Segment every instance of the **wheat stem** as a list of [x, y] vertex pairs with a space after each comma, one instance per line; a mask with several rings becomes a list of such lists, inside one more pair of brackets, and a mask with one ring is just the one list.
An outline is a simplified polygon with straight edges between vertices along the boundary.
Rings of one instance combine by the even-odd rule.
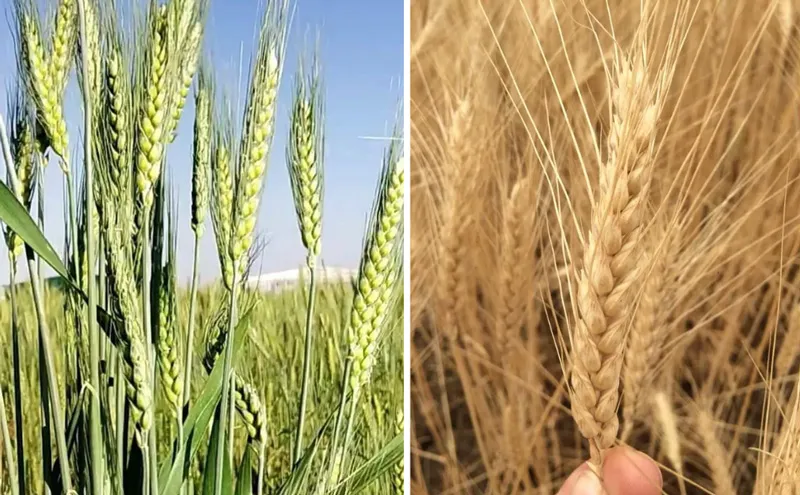
[[292, 458], [295, 465], [302, 457], [302, 449], [303, 433], [305, 424], [308, 390], [309, 385], [312, 354], [313, 322], [316, 294], [316, 266], [309, 266], [309, 278], [308, 301], [306, 311], [305, 334], [305, 338], [303, 360], [303, 367], [297, 428], [295, 435], [294, 449]]
[[18, 482], [21, 493], [25, 493], [25, 469], [23, 416], [22, 395], [22, 367], [20, 357], [20, 340], [19, 311], [17, 298], [16, 277], [17, 267], [13, 253], [9, 253], [10, 283], [11, 322], [12, 340], [12, 354], [14, 389], [15, 391], [14, 406], [16, 446], [18, 465]]
[[233, 381], [232, 365], [233, 349], [233, 342], [235, 341], [236, 299], [238, 280], [238, 270], [234, 270], [232, 276], [232, 285], [229, 292], [229, 302], [228, 325], [223, 365], [222, 386], [222, 390], [220, 402], [220, 432], [221, 438], [217, 445], [215, 473], [215, 486], [214, 495], [221, 495], [222, 491], [223, 474], [224, 450], [229, 441], [232, 448], [233, 438], [229, 438], [227, 443], [225, 440], [225, 434], [229, 413], [229, 406], [231, 382]]
[[19, 495], [19, 484], [17, 476], [17, 470], [14, 459], [10, 436], [8, 429], [8, 419], [5, 407], [4, 392], [0, 386], [0, 437], [2, 437], [3, 446], [3, 450], [5, 454], [8, 473], [11, 489], [11, 495]]
[[199, 259], [199, 252], [200, 238], [196, 233], [194, 240], [192, 271], [188, 320], [188, 325], [186, 345], [185, 372], [184, 376], [183, 397], [181, 401], [182, 406], [181, 419], [183, 416], [183, 409], [188, 408], [191, 398], [191, 390], [194, 341], [195, 326], [198, 285], [199, 279], [198, 275]]
[[[104, 483], [104, 463], [100, 403], [100, 331], [97, 321], [97, 289], [95, 271], [96, 248], [94, 222], [90, 220], [87, 223], [86, 261], [88, 274], [86, 288], [88, 299], [88, 317], [90, 348], [90, 383], [95, 392], [90, 395], [89, 436], [92, 491], [95, 495], [102, 495]], [[83, 77], [84, 113], [84, 160], [86, 188], [85, 208], [87, 212], [95, 212], [94, 187], [94, 171], [92, 149], [92, 93], [90, 78]], [[78, 7], [80, 30], [82, 66], [88, 69], [89, 61], [87, 35], [86, 6], [83, 0], [78, 0]], [[91, 80], [94, 80], [97, 76], [95, 71]]]
[[[141, 234], [143, 238], [142, 247], [143, 254], [141, 295], [142, 305], [142, 314], [144, 330], [144, 336], [148, 343], [146, 347], [150, 368], [150, 379], [151, 389], [155, 390], [156, 380], [156, 363], [155, 338], [152, 327], [150, 301], [151, 295], [151, 280], [152, 266], [150, 242], [150, 211], [145, 207], [143, 215]], [[154, 421], [148, 433], [148, 445], [147, 452], [150, 477], [143, 479], [144, 483], [149, 483], [150, 492], [154, 495], [158, 493], [158, 482], [157, 475], [158, 471], [157, 450], [156, 422]]]
[[702, 406], [697, 410], [695, 421], [697, 427], [697, 431], [700, 437], [704, 456], [709, 467], [715, 493], [736, 493], [732, 477], [729, 468], [727, 459], [728, 453], [727, 449], [723, 444], [717, 433], [717, 428], [710, 408]]

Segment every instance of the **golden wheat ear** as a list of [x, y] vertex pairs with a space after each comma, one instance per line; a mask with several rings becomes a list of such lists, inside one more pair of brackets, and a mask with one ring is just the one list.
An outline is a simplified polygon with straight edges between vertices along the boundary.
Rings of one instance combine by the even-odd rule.
[[630, 59], [622, 58], [615, 70], [612, 94], [612, 122], [608, 140], [608, 155], [605, 162], [600, 165], [599, 182], [592, 210], [592, 222], [577, 281], [577, 300], [578, 314], [573, 330], [572, 410], [580, 431], [589, 442], [593, 463], [602, 464], [602, 452], [614, 444], [619, 424], [617, 413], [620, 377], [627, 341], [630, 302], [642, 271], [640, 256], [641, 246], [639, 241], [644, 207], [647, 201], [653, 154], [653, 144], [658, 108], [640, 55]]

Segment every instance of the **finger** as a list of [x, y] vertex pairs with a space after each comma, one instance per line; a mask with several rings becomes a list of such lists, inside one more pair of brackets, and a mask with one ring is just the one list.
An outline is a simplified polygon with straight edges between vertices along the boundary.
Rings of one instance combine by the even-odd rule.
[[584, 463], [576, 469], [575, 469], [562, 486], [557, 495], [601, 495], [602, 486], [598, 477], [591, 470], [587, 463]]
[[609, 450], [606, 454], [603, 470], [603, 482], [592, 472], [587, 463], [582, 464], [569, 477], [559, 491], [557, 495], [658, 495], [662, 493], [662, 476], [660, 470], [653, 460], [642, 453], [626, 447], [618, 447]]
[[603, 467], [604, 487], [608, 495], [658, 495], [662, 493], [663, 480], [660, 469], [652, 459], [644, 454], [627, 447], [617, 447], [607, 451]]

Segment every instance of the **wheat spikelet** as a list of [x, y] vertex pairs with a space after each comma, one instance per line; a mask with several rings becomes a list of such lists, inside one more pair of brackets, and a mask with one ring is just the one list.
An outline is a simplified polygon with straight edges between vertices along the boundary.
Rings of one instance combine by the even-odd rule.
[[137, 126], [136, 182], [142, 206], [146, 214], [153, 205], [153, 187], [159, 176], [163, 155], [167, 121], [169, 117], [167, 63], [168, 45], [167, 34], [166, 9], [164, 6], [156, 13], [151, 14], [150, 27], [151, 31], [148, 50], [146, 75], [143, 84], [143, 93]]
[[608, 140], [608, 159], [600, 168], [600, 182], [592, 215], [592, 226], [587, 245], [584, 249], [583, 267], [579, 274], [577, 299], [578, 315], [574, 328], [572, 357], [573, 367], [571, 379], [573, 416], [583, 436], [589, 440], [592, 460], [597, 465], [602, 465], [602, 452], [613, 445], [619, 424], [616, 412], [619, 395], [618, 389], [626, 342], [626, 330], [629, 290], [638, 276], [637, 261], [638, 240], [643, 206], [646, 200], [657, 110], [640, 64], [632, 65], [627, 61], [620, 61], [612, 94], [613, 110], [611, 129]]
[[297, 217], [303, 244], [307, 251], [307, 266], [313, 266], [321, 248], [322, 200], [324, 184], [323, 169], [324, 148], [323, 125], [323, 106], [318, 64], [314, 63], [309, 75], [301, 72], [297, 78], [293, 105], [287, 161]]
[[209, 183], [211, 175], [211, 116], [212, 104], [210, 90], [207, 79], [201, 70], [199, 87], [196, 94], [193, 151], [192, 196], [192, 228], [197, 238], [202, 237], [205, 227], [205, 223], [209, 202]]
[[403, 212], [405, 167], [404, 157], [396, 157], [397, 150], [393, 146], [387, 155], [380, 191], [375, 205], [371, 228], [368, 234], [355, 287], [356, 291], [349, 320], [348, 333], [349, 358], [352, 364], [350, 386], [355, 396], [369, 378], [375, 357], [375, 346], [381, 331], [398, 274], [398, 264], [397, 257], [400, 244]]
[[699, 407], [695, 414], [695, 422], [697, 431], [700, 436], [704, 456], [709, 467], [714, 493], [724, 494], [725, 493], [736, 493], [733, 481], [727, 460], [729, 456], [728, 451], [721, 441], [716, 432], [716, 427], [714, 418], [711, 411], [706, 407]]

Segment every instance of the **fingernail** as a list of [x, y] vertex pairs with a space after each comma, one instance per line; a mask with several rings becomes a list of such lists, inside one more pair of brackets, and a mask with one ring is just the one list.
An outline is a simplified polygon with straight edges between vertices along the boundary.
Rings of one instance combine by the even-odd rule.
[[602, 487], [599, 479], [590, 469], [582, 473], [576, 482], [571, 492], [571, 495], [603, 495]]

